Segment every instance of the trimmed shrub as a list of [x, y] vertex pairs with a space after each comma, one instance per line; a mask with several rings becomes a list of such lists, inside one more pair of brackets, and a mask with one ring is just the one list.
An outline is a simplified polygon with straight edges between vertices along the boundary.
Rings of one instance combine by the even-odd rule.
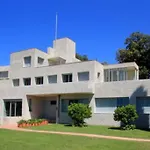
[[121, 121], [121, 123], [123, 123], [121, 127], [123, 128], [121, 129], [127, 130], [134, 129], [136, 127], [134, 123], [134, 122], [138, 117], [135, 106], [134, 105], [130, 105], [130, 104], [126, 106], [118, 107], [115, 111], [114, 116], [114, 120], [117, 121]]
[[68, 107], [68, 114], [71, 118], [73, 122], [74, 127], [75, 126], [78, 126], [83, 127], [85, 125], [85, 121], [83, 120], [90, 118], [92, 114], [91, 109], [92, 108], [88, 106], [90, 105], [87, 105], [79, 103], [73, 103], [69, 106]]

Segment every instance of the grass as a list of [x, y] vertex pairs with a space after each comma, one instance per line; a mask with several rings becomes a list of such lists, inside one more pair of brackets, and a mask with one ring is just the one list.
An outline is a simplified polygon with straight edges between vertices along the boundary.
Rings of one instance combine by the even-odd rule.
[[40, 133], [36, 133], [22, 132], [16, 131], [2, 130], [1, 128], [0, 133], [0, 149], [3, 150], [51, 150], [99, 150], [127, 150], [125, 149], [132, 150], [142, 150], [140, 149], [148, 150], [150, 147], [150, 143], [146, 142], [138, 142], [122, 141], [112, 140], [100, 139], [84, 137], [80, 137], [63, 135], [56, 135]]
[[112, 128], [105, 126], [89, 126], [81, 128], [80, 127], [76, 127], [68, 126], [60, 124], [56, 125], [57, 124], [51, 124], [49, 125], [33, 127], [29, 127], [34, 130], [38, 130], [55, 131], [72, 132], [84, 133], [95, 134], [107, 135], [114, 136], [126, 137], [137, 138], [143, 138], [150, 139], [150, 131], [141, 130], [137, 129], [128, 131], [121, 130], [118, 128]]

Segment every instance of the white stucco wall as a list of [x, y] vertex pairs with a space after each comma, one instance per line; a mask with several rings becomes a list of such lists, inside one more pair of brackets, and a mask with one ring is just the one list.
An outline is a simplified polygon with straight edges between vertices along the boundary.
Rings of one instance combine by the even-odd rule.
[[[10, 66], [0, 67], [0, 71], [9, 71], [9, 75], [8, 79], [0, 80], [0, 100], [3, 101], [3, 99], [22, 99], [22, 117], [7, 117], [3, 118], [3, 122], [7, 124], [14, 123], [21, 119], [28, 119], [33, 117], [37, 117], [41, 114], [43, 110], [43, 106], [42, 101], [47, 99], [41, 97], [47, 97], [49, 98], [53, 96], [57, 97], [59, 94], [62, 100], [64, 98], [68, 99], [89, 98], [89, 103], [92, 108], [92, 118], [86, 121], [90, 124], [119, 125], [120, 123], [113, 121], [113, 114], [95, 113], [95, 98], [118, 97], [129, 97], [132, 104], [136, 104], [136, 97], [141, 96], [150, 96], [150, 80], [134, 80], [126, 81], [108, 82], [104, 82], [104, 69], [122, 67], [136, 68], [138, 71], [138, 66], [134, 63], [121, 64], [115, 65], [110, 65], [104, 66], [96, 61], [91, 61], [79, 62], [75, 57], [75, 43], [66, 37], [65, 39], [59, 39], [56, 46], [53, 50], [48, 53], [43, 52], [37, 49], [32, 49], [18, 52], [11, 54]], [[60, 56], [66, 59], [66, 63], [65, 64], [49, 66], [48, 58]], [[78, 72], [89, 72], [89, 81], [78, 81]], [[59, 122], [66, 123], [70, 121], [70, 119], [67, 114], [60, 111]], [[73, 77], [72, 82], [68, 83], [63, 83], [62, 78], [62, 74], [69, 74], [71, 73]], [[23, 58], [31, 55], [31, 67], [23, 67]], [[49, 84], [48, 79], [48, 75], [57, 75], [57, 83]], [[44, 85], [36, 85], [35, 77], [41, 77], [41, 75], [44, 79]], [[31, 86], [24, 86], [23, 79], [31, 77]], [[33, 101], [33, 111], [29, 112], [28, 100], [30, 96]], [[12, 83], [12, 79], [19, 79], [20, 83], [19, 87], [14, 87]], [[37, 61], [38, 56], [44, 59], [43, 65], [38, 65]], [[61, 110], [61, 100], [59, 109]], [[131, 75], [134, 73], [132, 71]], [[50, 54], [53, 53], [53, 55]]]

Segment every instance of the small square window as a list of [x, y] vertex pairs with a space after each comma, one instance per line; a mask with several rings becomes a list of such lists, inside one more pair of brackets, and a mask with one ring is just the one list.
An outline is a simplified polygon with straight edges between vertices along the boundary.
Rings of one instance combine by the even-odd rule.
[[50, 102], [51, 105], [56, 105], [56, 100], [53, 100], [51, 101]]
[[36, 82], [36, 85], [40, 85], [43, 84], [43, 77], [37, 77], [35, 78]]
[[38, 64], [42, 65], [44, 61], [44, 59], [40, 57], [38, 57]]
[[24, 67], [31, 67], [31, 56], [27, 56], [29, 57], [24, 57]]
[[72, 82], [72, 74], [63, 74], [62, 76], [64, 84], [66, 82]]
[[49, 77], [48, 75], [48, 80], [49, 84], [56, 83], [57, 83], [57, 75], [50, 75]]
[[79, 72], [78, 75], [78, 81], [88, 81], [89, 79], [89, 72]]
[[24, 78], [23, 80], [24, 82], [25, 87], [26, 86], [30, 86], [31, 84], [31, 78]]
[[20, 82], [20, 80], [18, 79], [13, 79], [13, 86], [15, 87], [19, 86]]

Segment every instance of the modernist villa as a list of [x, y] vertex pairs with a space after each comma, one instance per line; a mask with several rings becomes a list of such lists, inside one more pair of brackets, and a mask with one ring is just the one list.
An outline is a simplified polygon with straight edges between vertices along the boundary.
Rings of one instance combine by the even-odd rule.
[[75, 57], [76, 51], [75, 42], [67, 38], [61, 38], [63, 39], [58, 39], [53, 42], [53, 48], [48, 47], [47, 53], [44, 52], [35, 48], [13, 53], [10, 56], [10, 66], [0, 66], [0, 124], [14, 124], [22, 119], [39, 118], [45, 118], [51, 121], [59, 123], [68, 123], [72, 120], [67, 116], [67, 108], [72, 102], [89, 104], [92, 108], [92, 116], [90, 119], [86, 120], [88, 124], [117, 126], [121, 123], [113, 120], [113, 114], [115, 109], [119, 106], [124, 106], [128, 104], [135, 104], [139, 117], [136, 123], [138, 127], [146, 128], [150, 128], [150, 80], [139, 80], [139, 68], [135, 62], [109, 65], [103, 65], [97, 61], [86, 61], [82, 62]]

